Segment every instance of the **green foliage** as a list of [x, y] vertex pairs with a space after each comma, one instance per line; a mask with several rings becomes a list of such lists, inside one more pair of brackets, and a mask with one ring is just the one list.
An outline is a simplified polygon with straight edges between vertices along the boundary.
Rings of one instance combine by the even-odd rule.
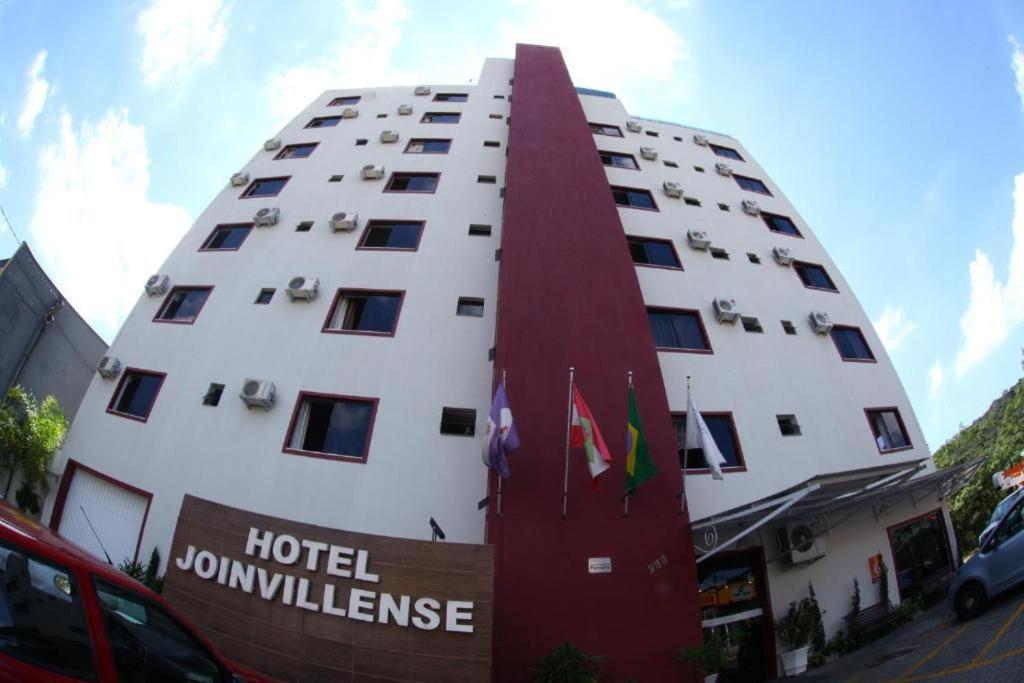
[[678, 659], [688, 664], [695, 673], [705, 677], [721, 670], [725, 665], [727, 657], [726, 652], [726, 642], [724, 636], [714, 629], [705, 629], [700, 646], [681, 649], [678, 654]]
[[[809, 582], [808, 586], [809, 590], [808, 606], [809, 614], [809, 618], [812, 624], [811, 640], [810, 642], [812, 649], [816, 655], [822, 656], [826, 649], [826, 639], [822, 616], [822, 612], [818, 603], [814, 589], [813, 584]], [[812, 664], [817, 666], [824, 662], [823, 660], [819, 663]]]
[[22, 482], [15, 494], [15, 500], [17, 505], [20, 509], [35, 515], [41, 514], [41, 501], [39, 495], [27, 480]]
[[850, 615], [855, 616], [859, 614], [861, 606], [861, 597], [858, 578], [854, 577], [854, 591], [851, 602], [851, 608]]
[[29, 493], [46, 492], [49, 486], [47, 475], [49, 465], [57, 449], [61, 446], [67, 432], [68, 424], [54, 396], [46, 396], [39, 404], [32, 394], [18, 385], [9, 390], [5, 401], [0, 408], [0, 474], [6, 474], [4, 497], [9, 499], [11, 485], [17, 473], [21, 473], [26, 490], [17, 501], [20, 505], [24, 502], [31, 504], [33, 498]]
[[938, 468], [945, 468], [983, 456], [987, 459], [968, 484], [958, 494], [947, 500], [961, 552], [966, 554], [977, 547], [978, 537], [995, 507], [1007, 493], [995, 488], [991, 482], [992, 475], [1020, 462], [1024, 443], [1024, 380], [1020, 380], [993, 403], [983, 416], [960, 431], [935, 452], [934, 459]]
[[537, 660], [534, 665], [529, 671], [530, 680], [534, 683], [595, 683], [601, 680], [603, 674], [600, 669], [600, 662], [604, 657], [589, 655], [569, 642], [564, 642], [554, 648], [551, 652]]
[[796, 649], [809, 645], [815, 626], [811, 610], [809, 598], [804, 598], [798, 602], [792, 601], [786, 615], [775, 624], [781, 640], [792, 649]]
[[160, 562], [160, 557], [158, 549], [154, 547], [148, 563], [144, 564], [136, 560], [131, 560], [125, 559], [118, 567], [119, 570], [141, 583], [158, 594], [162, 593], [165, 577], [157, 574]]

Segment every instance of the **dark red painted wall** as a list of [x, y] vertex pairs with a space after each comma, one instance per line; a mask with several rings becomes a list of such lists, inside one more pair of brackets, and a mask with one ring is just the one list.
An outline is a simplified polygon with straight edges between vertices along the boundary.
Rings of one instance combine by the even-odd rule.
[[[518, 681], [532, 661], [566, 639], [592, 654], [605, 655], [604, 667], [618, 680], [631, 676], [639, 681], [682, 681], [685, 670], [675, 661], [677, 649], [699, 639], [696, 573], [688, 517], [678, 515], [681, 478], [665, 389], [636, 274], [606, 175], [559, 49], [520, 44], [516, 52], [499, 289], [496, 372], [507, 369], [510, 400], [523, 446], [510, 457], [511, 477], [503, 484], [503, 517], [497, 518], [492, 504], [488, 520], [488, 541], [496, 544], [495, 680]], [[568, 519], [560, 519], [569, 367], [576, 367], [576, 380], [613, 452], [613, 467], [603, 477], [600, 490], [593, 493], [582, 450], [571, 452]], [[626, 518], [622, 518], [627, 407], [627, 371], [632, 369], [645, 429], [659, 475], [639, 489]], [[588, 557], [612, 557], [611, 574], [588, 574]], [[669, 562], [652, 574], [648, 565], [664, 554]]]

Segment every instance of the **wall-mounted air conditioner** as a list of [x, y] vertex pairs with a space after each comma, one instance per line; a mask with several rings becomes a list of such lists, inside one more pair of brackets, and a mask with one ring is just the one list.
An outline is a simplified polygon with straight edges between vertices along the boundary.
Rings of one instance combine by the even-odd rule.
[[398, 131], [386, 130], [380, 133], [379, 139], [381, 143], [396, 143], [399, 139], [399, 135]]
[[286, 291], [291, 300], [295, 301], [300, 299], [308, 301], [312, 301], [317, 297], [319, 286], [319, 281], [317, 277], [297, 276], [290, 280]]
[[362, 167], [361, 176], [364, 180], [371, 180], [380, 179], [384, 176], [385, 170], [383, 166], [378, 166], [371, 164], [369, 164]]
[[760, 208], [757, 202], [753, 200], [743, 200], [741, 203], [742, 209], [745, 213], [749, 215], [756, 216], [760, 214]]
[[653, 147], [645, 146], [641, 146], [640, 151], [641, 157], [647, 160], [656, 160], [658, 156], [657, 151]]
[[642, 131], [642, 126], [636, 121], [632, 120], [628, 120], [626, 124], [627, 130], [631, 132], [638, 133]]
[[789, 266], [793, 263], [794, 259], [789, 248], [781, 247], [774, 247], [772, 250], [772, 254], [775, 261], [782, 266]]
[[663, 185], [663, 189], [666, 196], [676, 198], [682, 198], [683, 191], [679, 183], [670, 181], [664, 181]]
[[231, 185], [237, 187], [245, 185], [249, 182], [250, 177], [247, 172], [239, 172], [231, 175]]
[[100, 360], [98, 364], [97, 369], [101, 376], [106, 379], [112, 379], [117, 377], [122, 368], [122, 364], [120, 360], [111, 355], [104, 355]]
[[687, 233], [687, 240], [690, 247], [696, 250], [707, 250], [710, 246], [710, 241], [706, 232], [697, 230], [689, 230]]
[[268, 411], [273, 404], [276, 396], [276, 388], [272, 381], [246, 378], [243, 384], [242, 392], [239, 395], [240, 399], [250, 407], [261, 407]]
[[813, 527], [805, 523], [789, 523], [777, 530], [777, 543], [779, 547], [780, 557], [785, 565], [797, 565], [812, 562], [825, 556], [827, 550], [826, 541], [823, 535], [815, 535]]
[[725, 163], [720, 162], [715, 164], [715, 169], [718, 174], [726, 177], [731, 176], [733, 172], [731, 166]]
[[354, 212], [338, 212], [333, 215], [330, 220], [330, 226], [335, 232], [340, 231], [352, 231], [357, 227], [358, 221], [358, 215]]
[[169, 277], [164, 274], [155, 274], [149, 277], [145, 285], [145, 290], [149, 296], [160, 296], [166, 293], [170, 285]]
[[352, 108], [345, 108], [341, 113], [341, 117], [347, 119], [356, 118], [358, 115], [358, 109]]
[[265, 141], [264, 146], [265, 151], [271, 151], [276, 150], [280, 148], [282, 143], [280, 138], [272, 138]]
[[431, 91], [430, 87], [426, 86], [417, 86], [414, 91], [414, 94], [418, 96], [423, 96], [430, 95]]
[[280, 215], [280, 210], [275, 207], [265, 207], [258, 210], [254, 217], [254, 221], [257, 226], [263, 227], [275, 225], [279, 221]]
[[721, 323], [734, 323], [740, 316], [735, 300], [721, 297], [713, 299], [713, 310], [717, 321]]
[[809, 315], [809, 322], [814, 332], [818, 334], [824, 335], [829, 333], [833, 326], [833, 324], [828, 314], [821, 311], [811, 311]]
[[694, 134], [693, 137], [693, 142], [700, 146], [708, 146], [708, 140], [706, 136], [698, 134]]
[[407, 104], [403, 104], [399, 106], [397, 111], [399, 115], [408, 115], [412, 114], [413, 110], [412, 106]]

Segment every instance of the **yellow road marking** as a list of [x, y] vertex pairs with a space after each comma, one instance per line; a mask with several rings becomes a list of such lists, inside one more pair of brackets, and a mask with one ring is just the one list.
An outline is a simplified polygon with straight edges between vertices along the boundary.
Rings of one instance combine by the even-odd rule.
[[978, 654], [970, 663], [975, 664], [982, 660], [999, 641], [1013, 622], [1024, 612], [1024, 602], [1022, 602], [1015, 612], [1010, 616], [995, 635]]
[[906, 678], [900, 678], [895, 680], [910, 682], [917, 681], [921, 681], [943, 677], [975, 670], [1024, 653], [1024, 646], [982, 661], [972, 662], [966, 665], [954, 668], [927, 674]]
[[945, 640], [927, 655], [913, 666], [895, 679], [900, 681], [904, 680], [933, 658], [944, 649], [966, 629], [969, 623], [968, 622], [961, 625], [950, 637]]

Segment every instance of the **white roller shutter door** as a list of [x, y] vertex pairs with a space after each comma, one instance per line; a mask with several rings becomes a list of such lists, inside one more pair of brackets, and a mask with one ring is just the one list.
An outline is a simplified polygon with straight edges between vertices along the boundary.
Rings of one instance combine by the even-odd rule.
[[[104, 547], [116, 566], [126, 559], [134, 559], [149, 500], [144, 496], [108, 481], [80, 468], [75, 469], [65, 502], [59, 528], [59, 534], [105, 561]], [[95, 528], [94, 534], [88, 522]], [[96, 537], [102, 541], [102, 548]]]

